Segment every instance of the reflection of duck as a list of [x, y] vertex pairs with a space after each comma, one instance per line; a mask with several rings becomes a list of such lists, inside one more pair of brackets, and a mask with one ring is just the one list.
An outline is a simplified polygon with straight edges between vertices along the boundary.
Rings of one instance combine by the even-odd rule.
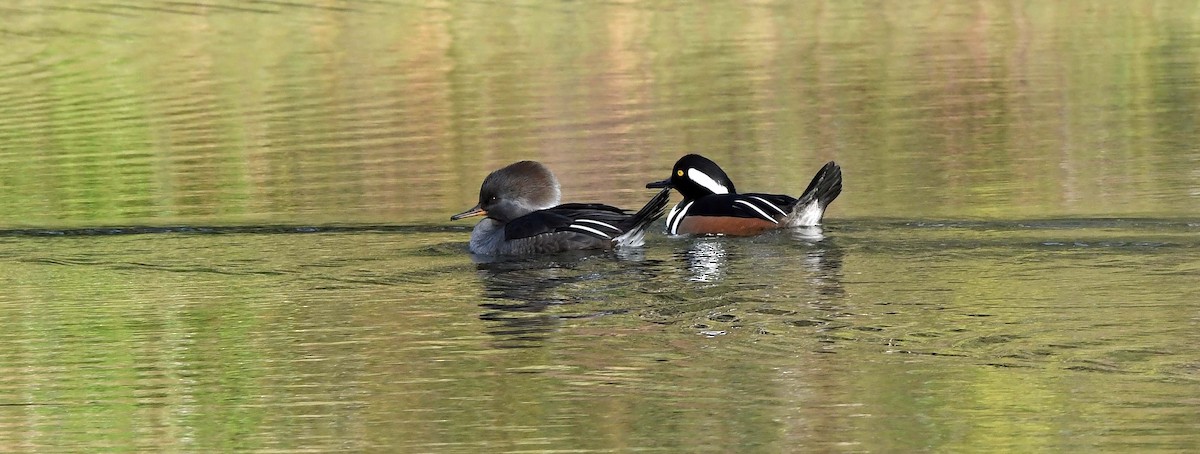
[[[613, 263], [607, 257], [584, 251], [573, 251], [546, 257], [534, 257], [477, 264], [478, 274], [483, 284], [485, 301], [479, 304], [483, 311], [478, 318], [489, 323], [485, 332], [498, 337], [499, 346], [505, 348], [537, 346], [566, 320], [599, 316], [617, 312], [597, 309], [592, 305], [581, 306], [573, 312], [565, 306], [578, 303], [585, 303], [603, 297], [594, 293], [578, 291], [578, 287], [605, 284], [609, 281], [625, 283], [633, 275], [644, 278], [646, 267], [638, 265], [639, 258], [626, 258], [619, 254], [614, 255], [621, 263]], [[598, 265], [604, 269], [597, 270], [593, 267]]]
[[479, 275], [485, 287], [484, 296], [488, 299], [479, 305], [483, 311], [478, 317], [489, 323], [486, 330], [488, 334], [501, 337], [501, 347], [529, 347], [540, 343], [548, 333], [553, 332], [560, 323], [558, 316], [544, 313], [549, 307], [564, 303], [563, 299], [555, 297], [552, 293], [552, 289], [563, 284], [563, 268], [539, 260], [535, 261], [506, 261], [479, 264]]
[[587, 249], [610, 249], [618, 247], [643, 245], [645, 227], [663, 214], [669, 195], [666, 189], [651, 199], [641, 210], [631, 215], [625, 210], [602, 204], [559, 204], [560, 194], [559, 184], [552, 172], [543, 165], [534, 161], [521, 161], [495, 171], [488, 175], [482, 184], [478, 203], [475, 207], [451, 217], [451, 221], [476, 216], [487, 216], [473, 228], [470, 243], [471, 253], [486, 255], [525, 255]]
[[845, 291], [842, 281], [843, 276], [842, 272], [844, 251], [842, 248], [825, 244], [821, 244], [805, 252], [800, 258], [801, 268], [808, 272], [806, 279], [810, 286], [816, 290], [822, 297], [844, 297]]
[[791, 230], [791, 235], [793, 239], [810, 244], [814, 244], [825, 239], [822, 227], [820, 226], [806, 226], [802, 227], [798, 227]]
[[806, 281], [825, 295], [842, 294], [842, 277], [843, 249], [823, 239], [820, 227], [793, 230], [790, 235], [766, 235], [750, 239], [738, 239], [719, 237], [692, 237], [689, 247], [676, 255], [686, 268], [688, 280], [695, 282], [712, 283], [727, 279], [731, 273], [750, 272], [774, 275], [786, 275]]
[[682, 256], [691, 275], [689, 280], [697, 282], [714, 282], [720, 280], [724, 273], [723, 268], [727, 260], [727, 254], [722, 239], [716, 238], [698, 239]]
[[812, 226], [818, 225], [826, 208], [842, 191], [842, 176], [840, 167], [832, 161], [821, 167], [799, 199], [779, 194], [748, 193], [738, 194], [730, 178], [716, 163], [700, 155], [690, 154], [677, 160], [669, 179], [647, 184], [647, 188], [675, 188], [684, 198], [670, 212], [667, 219], [668, 234], [718, 234], [744, 236], [755, 235], [771, 229]]

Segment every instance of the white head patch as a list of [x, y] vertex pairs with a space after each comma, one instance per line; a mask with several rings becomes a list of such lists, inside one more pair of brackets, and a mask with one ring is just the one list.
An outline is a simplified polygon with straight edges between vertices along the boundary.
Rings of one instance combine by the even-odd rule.
[[708, 175], [694, 168], [689, 168], [687, 172], [688, 178], [699, 185], [707, 189], [715, 194], [729, 194], [729, 189], [725, 186], [719, 183]]

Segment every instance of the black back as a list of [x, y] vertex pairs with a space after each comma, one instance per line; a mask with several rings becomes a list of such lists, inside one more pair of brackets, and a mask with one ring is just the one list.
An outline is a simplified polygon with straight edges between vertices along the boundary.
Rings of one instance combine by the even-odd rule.
[[627, 211], [609, 205], [599, 204], [568, 203], [542, 210], [536, 211], [508, 222], [505, 226], [505, 239], [510, 240], [526, 238], [538, 235], [566, 230], [583, 219], [602, 222], [611, 225], [616, 228], [608, 228], [598, 223], [585, 223], [587, 227], [602, 231], [615, 237], [624, 231], [620, 229], [623, 223], [632, 217]]

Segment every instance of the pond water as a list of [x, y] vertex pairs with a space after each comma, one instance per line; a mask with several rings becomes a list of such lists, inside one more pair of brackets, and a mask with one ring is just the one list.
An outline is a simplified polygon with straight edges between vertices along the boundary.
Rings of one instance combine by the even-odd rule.
[[[1200, 8], [1185, 2], [924, 2], [888, 4], [777, 2], [677, 2], [123, 1], [17, 1], [0, 8], [0, 276], [0, 451], [774, 452], [1055, 451], [1179, 452], [1200, 449]], [[473, 205], [484, 175], [521, 158], [545, 161], [563, 182], [564, 199], [637, 207], [654, 193], [643, 184], [666, 177], [675, 158], [701, 152], [724, 166], [741, 190], [797, 194], [823, 162], [837, 160], [846, 183], [820, 231], [775, 232], [755, 238], [668, 238], [655, 227], [644, 248], [618, 253], [569, 254], [483, 263], [465, 251], [472, 222], [446, 218]]]

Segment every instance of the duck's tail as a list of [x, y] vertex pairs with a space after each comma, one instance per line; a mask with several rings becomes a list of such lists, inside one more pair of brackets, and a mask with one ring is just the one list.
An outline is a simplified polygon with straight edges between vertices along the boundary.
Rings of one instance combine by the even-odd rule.
[[788, 218], [788, 227], [814, 226], [820, 224], [821, 219], [827, 207], [842, 191], [842, 173], [840, 167], [835, 162], [830, 161], [819, 170], [798, 200]]
[[612, 240], [614, 247], [639, 247], [644, 245], [644, 236], [648, 226], [663, 215], [670, 196], [670, 188], [664, 188], [636, 213], [620, 225], [626, 231]]

